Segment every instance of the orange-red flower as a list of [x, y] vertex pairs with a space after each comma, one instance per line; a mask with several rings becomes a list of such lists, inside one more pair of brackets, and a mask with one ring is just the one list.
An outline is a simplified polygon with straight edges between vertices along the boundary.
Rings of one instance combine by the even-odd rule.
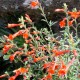
[[64, 18], [63, 20], [59, 22], [60, 28], [66, 27], [65, 26], [66, 24]]
[[72, 65], [75, 60], [75, 57], [71, 58], [73, 59], [67, 64], [69, 65], [65, 65], [62, 61], [62, 64], [60, 70], [58, 71], [58, 75], [61, 76], [62, 76], [66, 75], [68, 71], [70, 66]]
[[47, 68], [55, 64], [55, 62], [53, 61], [51, 62], [50, 62], [43, 64], [43, 68]]
[[8, 38], [11, 40], [13, 40], [13, 35], [11, 34], [9, 34]]
[[[63, 20], [59, 22], [60, 28], [64, 28], [66, 25], [66, 18], [63, 19]], [[68, 21], [68, 25], [71, 26], [72, 26], [74, 20], [70, 20], [72, 21]]]
[[28, 55], [34, 54], [35, 52], [35, 50], [30, 50], [32, 51], [28, 51], [27, 54]]
[[33, 58], [35, 59], [32, 61], [37, 62], [43, 59], [40, 57], [36, 57], [38, 58]]
[[18, 36], [22, 35], [24, 34], [24, 38], [25, 37], [29, 37], [26, 35], [24, 33], [27, 31], [25, 30], [20, 30], [14, 34], [9, 34], [8, 39], [12, 40]]
[[2, 48], [3, 54], [4, 54], [8, 52], [13, 46], [12, 44], [8, 45], [4, 45], [3, 50]]
[[0, 79], [6, 77], [8, 75], [6, 74], [2, 74], [4, 75], [0, 75]]
[[64, 54], [70, 52], [70, 50], [61, 50], [53, 49], [52, 51], [55, 56], [59, 56]]
[[33, 8], [34, 8], [39, 5], [39, 4], [38, 0], [34, 1], [31, 1], [30, 5], [32, 9]]
[[55, 73], [56, 67], [56, 63], [55, 63], [51, 64], [51, 65], [48, 69], [48, 73], [53, 74]]
[[11, 62], [13, 61], [16, 55], [21, 55], [23, 53], [19, 51], [14, 52], [13, 54], [11, 54], [9, 58]]
[[80, 11], [78, 12], [72, 12], [68, 11], [68, 15], [69, 13], [71, 17], [77, 19], [79, 16], [80, 18]]
[[51, 62], [46, 63], [43, 65], [43, 69], [47, 69], [48, 74], [55, 74], [55, 70], [58, 69], [59, 65], [58, 65], [54, 62], [53, 61]]
[[43, 63], [43, 68], [48, 68], [50, 65], [50, 63], [45, 63], [44, 65]]
[[46, 77], [47, 79], [48, 80], [52, 80], [52, 74], [49, 73]]
[[29, 35], [28, 32], [24, 32], [26, 33], [23, 33], [23, 38], [26, 39], [30, 36]]
[[15, 56], [13, 53], [12, 56], [11, 54], [9, 58], [11, 62], [14, 60]]
[[15, 76], [11, 76], [8, 80], [15, 80], [17, 78]]
[[13, 23], [14, 24], [8, 24], [7, 28], [11, 28], [19, 26], [21, 26], [21, 24], [17, 24]]
[[58, 72], [58, 76], [63, 76], [67, 74], [67, 70], [65, 69], [60, 69]]
[[51, 68], [50, 66], [47, 70], [48, 73], [53, 74], [55, 73], [55, 66], [53, 69], [53, 65]]
[[67, 72], [66, 67], [68, 66], [65, 65], [63, 61], [62, 60], [61, 67], [61, 68], [58, 72], [59, 77], [60, 76], [64, 76]]
[[22, 35], [24, 35], [22, 34], [26, 32], [26, 30], [18, 30], [20, 31], [16, 32], [15, 36], [17, 33], [17, 36]]
[[22, 67], [17, 70], [20, 71], [21, 74], [27, 73], [29, 69], [30, 68], [26, 68]]
[[67, 25], [72, 26], [74, 20], [72, 20], [67, 23], [69, 24]]
[[9, 77], [9, 79], [7, 80], [15, 80], [17, 76], [21, 75], [20, 74], [20, 71], [16, 70], [15, 74], [16, 73], [14, 76]]

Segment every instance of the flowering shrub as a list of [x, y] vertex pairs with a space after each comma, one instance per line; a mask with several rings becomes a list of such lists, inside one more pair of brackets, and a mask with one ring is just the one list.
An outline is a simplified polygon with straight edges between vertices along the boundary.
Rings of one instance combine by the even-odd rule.
[[[43, 21], [45, 21], [48, 25], [50, 27], [50, 31], [47, 30], [47, 28], [43, 28], [39, 31], [40, 30], [37, 30], [28, 14], [25, 14], [25, 17], [23, 17], [19, 18], [19, 22], [18, 24], [12, 23], [13, 24], [8, 24], [7, 28], [21, 27], [20, 28], [17, 32], [16, 32], [12, 34], [6, 35], [3, 36], [0, 40], [1, 43], [3, 44], [2, 51], [3, 56], [2, 56], [4, 60], [8, 60], [9, 62], [9, 63], [13, 64], [18, 67], [17, 68], [13, 66], [15, 68], [11, 69], [11, 67], [6, 71], [4, 71], [4, 73], [0, 75], [0, 79], [1, 79], [3, 80], [6, 76], [8, 80], [17, 80], [18, 77], [22, 75], [23, 77], [19, 79], [18, 80], [55, 80], [78, 80], [80, 77], [80, 70], [79, 72], [80, 64], [80, 60], [79, 62], [80, 54], [80, 49], [79, 42], [80, 44], [80, 39], [78, 35], [77, 28], [78, 30], [79, 25], [77, 22], [77, 18], [80, 17], [80, 11], [69, 11], [66, 4], [64, 4], [64, 8], [62, 9], [57, 9], [54, 11], [63, 11], [66, 15], [66, 16], [63, 20], [59, 22], [60, 27], [63, 28], [64, 26], [65, 30], [62, 31], [62, 38], [58, 39], [59, 36], [55, 37], [55, 34], [52, 33], [51, 26], [55, 24], [55, 22], [49, 21], [47, 19], [45, 15], [44, 10], [41, 5], [37, 0], [37, 2], [32, 1], [30, 5], [33, 9], [36, 6], [38, 6], [38, 9], [40, 9], [41, 13], [44, 18]], [[75, 36], [73, 36], [73, 34], [70, 30], [71, 26], [75, 31]], [[26, 23], [30, 25], [28, 26], [26, 26]], [[77, 25], [75, 27], [73, 24], [73, 23]]]

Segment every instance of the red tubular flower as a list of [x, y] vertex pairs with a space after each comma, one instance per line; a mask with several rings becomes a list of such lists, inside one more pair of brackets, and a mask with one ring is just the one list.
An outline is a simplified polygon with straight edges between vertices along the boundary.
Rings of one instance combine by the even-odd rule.
[[66, 27], [65, 26], [66, 24], [64, 18], [63, 20], [59, 22], [60, 28]]
[[33, 8], [34, 8], [39, 5], [39, 4], [38, 0], [34, 1], [31, 1], [30, 5], [32, 9]]
[[74, 20], [72, 20], [67, 23], [69, 24], [67, 25], [72, 26]]
[[51, 68], [50, 66], [47, 70], [48, 73], [53, 74], [55, 73], [55, 66], [54, 69], [52, 65]]
[[24, 32], [26, 33], [23, 33], [23, 38], [26, 39], [30, 36], [29, 35], [28, 32]]
[[78, 12], [72, 12], [68, 11], [68, 15], [69, 13], [71, 17], [77, 19], [79, 16], [80, 18], [80, 11]]
[[13, 35], [11, 34], [9, 34], [8, 38], [11, 40], [13, 40]]
[[43, 59], [40, 57], [36, 58], [35, 57], [33, 61], [35, 62], [37, 62]]
[[8, 80], [15, 80], [17, 78], [15, 76], [11, 76]]
[[62, 60], [61, 67], [61, 68], [58, 72], [58, 76], [63, 76], [67, 73], [66, 68], [66, 66]]
[[51, 62], [50, 62], [43, 64], [43, 68], [47, 68], [54, 65], [56, 63], [53, 61]]
[[59, 77], [60, 76], [62, 76], [66, 75], [70, 67], [73, 63], [75, 61], [75, 57], [71, 58], [73, 59], [67, 64], [69, 65], [65, 65], [63, 62], [61, 68], [58, 72]]
[[16, 55], [21, 55], [23, 53], [19, 51], [15, 51], [17, 52], [13, 52], [15, 53], [11, 55], [10, 56], [9, 58], [11, 62], [13, 61]]
[[30, 50], [32, 51], [28, 51], [26, 55], [29, 56], [27, 55], [31, 55], [35, 53], [35, 50]]
[[[63, 20], [59, 22], [60, 28], [61, 28], [65, 27], [66, 23], [66, 18], [63, 19]], [[70, 20], [72, 21], [68, 21], [68, 25], [71, 26], [72, 26], [74, 20]]]
[[20, 30], [14, 34], [10, 34], [8, 37], [8, 39], [12, 40], [18, 36], [22, 35], [27, 31], [25, 30]]
[[15, 75], [10, 77], [8, 80], [15, 80], [18, 75], [19, 77], [20, 73], [19, 71], [14, 72], [17, 73]]
[[21, 26], [21, 24], [17, 24], [13, 23], [14, 24], [8, 24], [7, 28], [11, 28], [19, 26]]
[[2, 74], [4, 75], [0, 75], [0, 79], [6, 77], [8, 75], [6, 74]]
[[27, 73], [30, 67], [30, 65], [26, 65], [28, 66], [26, 68], [22, 67], [19, 68], [13, 71], [13, 72], [17, 74], [14, 76], [17, 76], [21, 74]]
[[43, 68], [47, 69], [48, 74], [54, 74], [56, 69], [58, 69], [58, 67], [55, 62], [48, 62], [50, 63], [45, 63], [43, 66]]
[[48, 80], [52, 80], [52, 74], [49, 73], [46, 77], [47, 79]]
[[25, 22], [29, 22], [32, 23], [32, 20], [31, 20], [29, 15], [27, 14], [25, 14], [25, 18], [26, 18]]
[[76, 50], [71, 51], [73, 52], [74, 56], [78, 56], [78, 54]]
[[55, 56], [59, 56], [64, 54], [70, 52], [70, 50], [60, 50], [60, 51], [56, 49], [52, 50], [52, 51]]
[[43, 68], [47, 68], [51, 65], [49, 63], [45, 63], [44, 65], [43, 63]]
[[26, 68], [22, 67], [17, 70], [22, 74], [27, 73], [29, 69], [30, 68]]
[[14, 59], [16, 55], [17, 54], [12, 54], [11, 56], [10, 54], [9, 60], [12, 62]]
[[55, 12], [64, 12], [64, 9], [55, 9]]
[[13, 46], [12, 44], [8, 45], [4, 45], [2, 52], [3, 50], [3, 54], [7, 53]]
[[17, 34], [17, 36], [24, 35], [22, 34], [26, 32], [26, 30], [18, 30], [20, 31], [16, 32], [16, 34], [14, 34], [15, 37], [16, 35]]
[[67, 74], [67, 73], [66, 69], [60, 69], [58, 72], [58, 76], [63, 76]]
[[12, 56], [11, 54], [9, 58], [11, 62], [14, 60], [15, 56], [13, 53]]

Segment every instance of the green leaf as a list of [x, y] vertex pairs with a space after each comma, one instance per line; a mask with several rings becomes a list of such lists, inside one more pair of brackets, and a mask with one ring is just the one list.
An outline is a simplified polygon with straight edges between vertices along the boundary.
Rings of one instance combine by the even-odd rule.
[[11, 55], [4, 55], [3, 58], [4, 60], [8, 60], [10, 56]]

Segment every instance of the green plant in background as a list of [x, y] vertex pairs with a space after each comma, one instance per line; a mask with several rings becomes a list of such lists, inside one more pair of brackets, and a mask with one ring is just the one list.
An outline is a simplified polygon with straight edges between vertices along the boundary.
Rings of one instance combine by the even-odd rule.
[[[44, 18], [43, 21], [45, 21], [48, 25], [50, 29], [50, 31], [47, 30], [47, 28], [42, 28], [41, 30], [37, 30], [31, 19], [28, 14], [25, 14], [25, 17], [23, 17], [19, 18], [19, 23], [17, 24], [8, 24], [8, 27], [6, 28], [10, 28], [19, 27], [20, 29], [16, 32], [12, 34], [2, 36], [4, 37], [0, 39], [0, 42], [3, 44], [1, 52], [2, 52], [3, 56], [2, 56], [4, 61], [7, 60], [11, 64], [7, 70], [0, 76], [1, 79], [4, 79], [4, 77], [7, 77], [8, 80], [15, 80], [22, 75], [22, 76], [23, 77], [18, 79], [25, 80], [76, 80], [80, 79], [80, 72], [79, 74], [80, 66], [80, 60], [79, 62], [80, 54], [80, 49], [79, 43], [80, 45], [80, 39], [77, 32], [78, 24], [76, 20], [79, 16], [80, 18], [80, 11], [69, 11], [66, 4], [64, 4], [63, 9], [57, 9], [54, 11], [63, 11], [66, 15], [66, 17], [62, 20], [59, 22], [60, 28], [65, 28], [61, 33], [61, 37], [58, 41], [59, 36], [56, 34], [58, 36], [54, 37], [55, 34], [52, 33], [51, 26], [55, 24], [56, 23], [52, 21], [48, 21], [44, 12], [44, 10], [41, 5], [38, 1], [32, 1], [30, 4], [31, 8], [33, 8], [36, 6], [38, 6], [38, 8], [41, 12], [41, 14]], [[70, 31], [70, 28], [73, 28], [75, 31], [75, 35], [74, 37], [73, 32]], [[27, 28], [26, 23], [29, 24]], [[76, 27], [72, 24], [74, 23], [77, 27]], [[14, 65], [13, 67], [11, 66]], [[15, 74], [12, 74], [13, 73]]]

